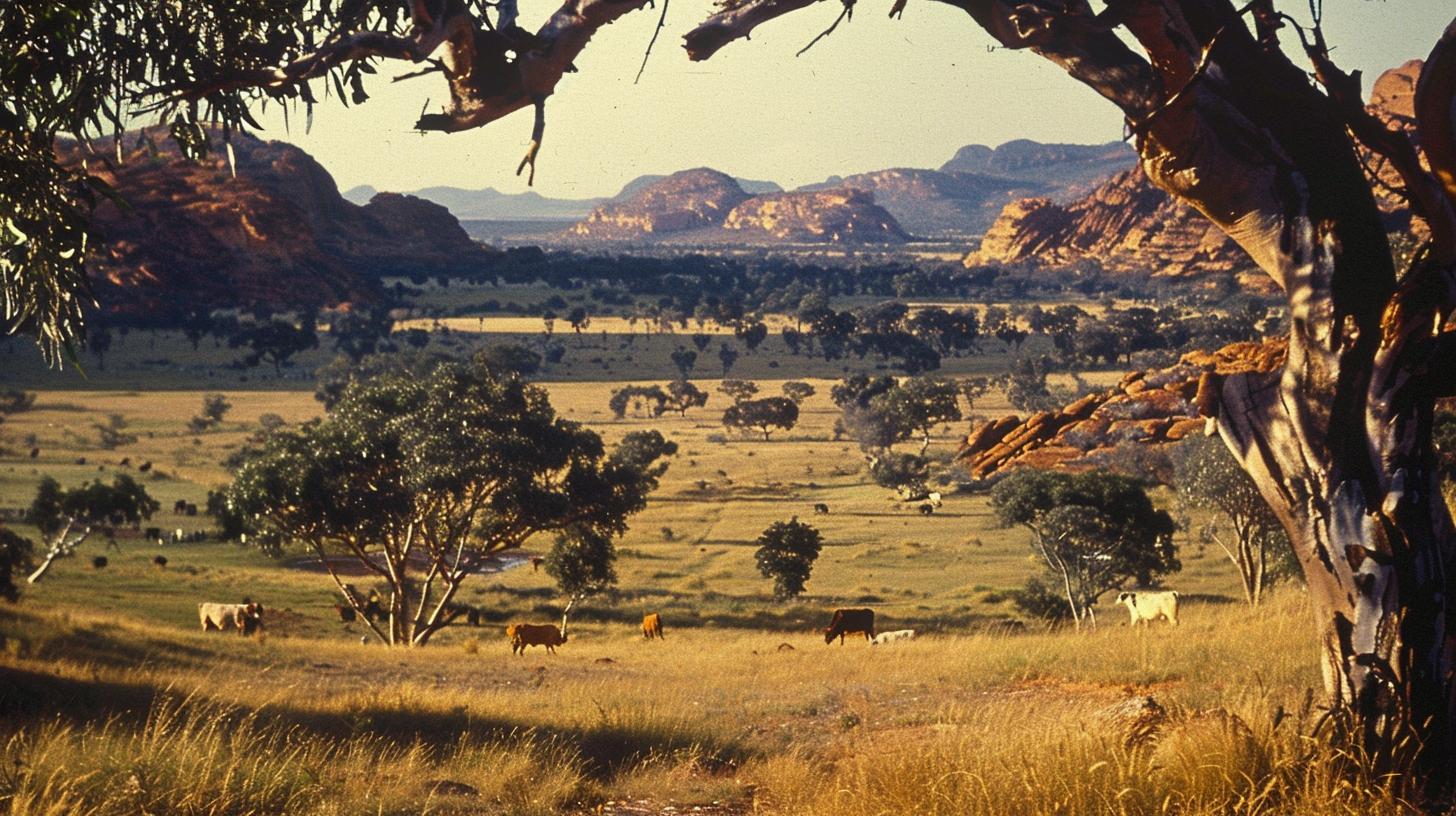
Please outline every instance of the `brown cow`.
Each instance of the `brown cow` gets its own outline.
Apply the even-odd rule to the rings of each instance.
[[[229,628],[234,628],[243,635],[249,635],[262,628],[263,606],[257,603],[235,604],[199,603],[198,607],[200,623],[204,632],[215,630],[224,631]]]
[[[659,614],[655,613],[651,613],[644,616],[642,624],[643,637],[649,640],[655,637],[659,639],[664,639],[663,630]]]
[[[873,610],[866,608],[835,609],[830,626],[825,631],[825,641],[828,645],[837,636],[843,646],[846,634],[863,634],[866,640],[872,640],[874,636],[874,614]]]
[[[523,654],[528,646],[544,646],[548,653],[554,654],[554,647],[566,643],[567,635],[556,626],[551,624],[535,624],[523,623],[507,626],[506,633],[512,645],[513,654]]]

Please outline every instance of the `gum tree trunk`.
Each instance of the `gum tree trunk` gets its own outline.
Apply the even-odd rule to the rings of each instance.
[[[1384,129],[1360,104],[1358,82],[1331,65],[1317,29],[1304,45],[1323,87],[1315,88],[1276,45],[1281,21],[1268,2],[1250,4],[1244,16],[1225,0],[1141,0],[1113,3],[1099,16],[1082,2],[953,2],[1007,47],[1032,48],[1121,107],[1150,180],[1198,208],[1239,242],[1287,294],[1291,328],[1285,365],[1275,373],[1206,377],[1200,401],[1215,416],[1220,434],[1254,478],[1290,535],[1307,578],[1321,650],[1327,701],[1377,772],[1412,770],[1426,798],[1444,799],[1456,774],[1453,740],[1456,621],[1447,599],[1456,581],[1456,535],[1437,484],[1431,436],[1434,401],[1456,391],[1456,345],[1443,328],[1453,306],[1453,259],[1451,109],[1453,77],[1451,28],[1430,57],[1417,95],[1418,125],[1435,176],[1424,173],[1407,138]],[[1416,263],[1397,278],[1384,228],[1350,134],[1402,172],[1413,210],[1430,227],[1431,241]],[[1147,52],[1138,56],[1112,34],[1121,25]]]

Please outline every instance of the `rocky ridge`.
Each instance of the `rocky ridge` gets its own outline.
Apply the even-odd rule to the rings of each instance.
[[[1179,441],[1190,434],[1207,432],[1212,427],[1208,418],[1214,388],[1223,376],[1251,371],[1265,373],[1284,365],[1288,339],[1280,337],[1257,343],[1236,343],[1213,352],[1191,352],[1170,368],[1129,373],[1113,388],[1085,396],[1062,409],[1038,413],[1026,419],[1012,415],[977,426],[962,443],[954,458],[974,479],[982,479],[1002,471],[1022,467],[1077,471],[1099,467],[1120,444],[1154,445]]]
[[[86,165],[119,193],[129,209],[104,200],[94,211],[95,250],[90,272],[98,300],[107,310],[155,318],[226,307],[292,309],[303,305],[319,307],[371,301],[377,297],[379,274],[439,273],[487,262],[493,253],[471,240],[444,207],[411,197],[383,193],[363,208],[342,199],[329,172],[297,147],[234,133],[228,151],[217,133],[210,134],[216,148],[208,161],[186,160],[171,138],[125,133],[119,161],[115,144],[98,142],[89,148],[74,144],[61,146],[62,160]]]
[[[963,259],[966,266],[1013,263],[1033,258],[1052,265],[1068,264],[1092,258],[1113,271],[1152,269],[1158,275],[1174,277],[1232,275],[1246,288],[1273,292],[1274,286],[1242,249],[1196,210],[1152,185],[1137,166],[1114,175],[1086,197],[1064,204],[1047,197],[1023,199],[1007,205],[984,236],[980,248]],[[1383,73],[1374,84],[1368,109],[1385,123],[1407,128],[1412,124],[1414,85],[1422,63],[1418,59]],[[1389,231],[1413,230],[1419,236],[1423,225],[1413,224],[1408,208],[1393,191],[1401,184],[1392,169],[1366,154],[1365,165],[1376,168],[1381,183],[1373,185]],[[956,166],[980,166],[992,160],[983,152],[968,149],[968,157]]]

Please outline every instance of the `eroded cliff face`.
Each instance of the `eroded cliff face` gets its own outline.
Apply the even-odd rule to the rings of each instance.
[[[93,151],[74,144],[61,149],[63,160],[86,163],[122,196],[126,209],[104,200],[93,213],[94,254],[90,269],[98,300],[108,310],[156,318],[216,308],[265,306],[280,309],[373,301],[378,295],[377,275],[447,270],[488,262],[493,252],[471,240],[445,209],[418,199],[382,194],[364,208],[344,201],[327,171],[298,147],[233,133],[231,164],[219,134],[213,134],[214,155],[204,163],[185,160],[174,143],[159,132],[149,141],[137,132],[124,135],[120,160],[113,144],[95,143]]]
[[[1012,415],[976,426],[961,444],[954,460],[978,480],[1006,470],[1023,467],[1076,471],[1104,467],[1121,445],[1152,446],[1180,441],[1188,435],[1210,431],[1207,406],[1201,413],[1198,405],[1212,396],[1212,390],[1200,400],[1200,389],[1215,389],[1219,378],[1235,373],[1271,371],[1283,365],[1287,350],[1287,339],[1280,337],[1257,343],[1235,343],[1213,352],[1191,352],[1170,368],[1128,373],[1117,386],[1082,398],[1060,410],[1041,412],[1025,419]]]
[[[904,241],[909,237],[892,215],[875,203],[873,194],[856,188],[845,187],[822,191],[777,193],[756,197],[737,206],[724,221],[723,228],[748,233],[762,233],[783,241],[808,242],[879,243]]]
[[[1055,189],[1054,185],[975,173],[896,168],[837,179],[837,184],[814,185],[801,190],[826,191],[841,187],[863,190],[873,194],[873,201],[890,213],[906,232],[919,237],[978,236],[990,228],[1007,201]]]
[[[676,173],[652,184],[628,200],[609,202],[598,207],[586,220],[573,226],[569,232],[578,237],[611,240],[631,239],[646,234],[675,233],[721,226],[734,207],[748,198],[737,182],[725,174],[706,167]]]
[[[1213,274],[1258,273],[1252,261],[1232,240],[1197,211],[1152,185],[1138,167],[1119,173],[1088,196],[1063,206],[1046,199],[1030,199],[1009,203],[983,238],[981,248],[964,259],[967,266],[995,263],[1012,263],[1034,257],[1051,265],[1069,264],[1085,258],[1095,258],[1112,271],[1153,270],[1157,276],[1190,277]]]

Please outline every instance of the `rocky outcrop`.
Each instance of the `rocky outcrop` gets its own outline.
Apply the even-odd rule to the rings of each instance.
[[[802,187],[799,191],[826,191],[842,187],[872,192],[874,202],[887,210],[908,233],[920,237],[948,237],[981,235],[991,226],[1007,200],[1054,190],[1056,185],[1018,180],[979,173],[949,172],[901,168],[832,179],[824,184]]]
[[[94,211],[95,252],[90,268],[98,299],[105,309],[159,319],[201,309],[266,307],[282,309],[371,301],[377,297],[376,275],[427,270],[434,272],[489,262],[493,252],[472,241],[444,209],[419,200],[404,201],[385,195],[363,208],[342,199],[331,176],[306,153],[290,145],[233,133],[230,152],[215,132],[213,157],[201,162],[186,160],[168,137],[128,133],[121,140],[126,151],[118,161],[115,144],[95,143],[92,150],[73,144],[61,147],[62,160],[86,164],[121,195],[126,208],[104,200]]]
[[[1232,240],[1197,211],[1152,185],[1138,167],[1116,174],[1092,194],[1065,206],[1043,198],[1009,203],[983,238],[981,248],[964,259],[967,266],[1016,262],[1034,257],[1050,265],[1069,264],[1084,258],[1094,258],[1113,271],[1152,270],[1158,275],[1176,277],[1255,272],[1253,261]]]
[[[909,237],[892,215],[875,203],[873,193],[847,187],[821,191],[780,193],[756,197],[737,206],[724,221],[724,229],[745,232],[760,232],[779,240],[801,242],[879,243],[904,241]]]
[[[1113,271],[1151,270],[1155,275],[1183,278],[1232,274],[1247,288],[1271,292],[1276,288],[1241,248],[1196,210],[1155,187],[1137,167],[1119,173],[1085,197],[1063,205],[1047,199],[1014,202],[1006,207],[985,235],[980,249],[963,259],[966,266],[1017,262],[1034,257],[1045,264],[1060,265],[1091,257]],[[1411,129],[1414,87],[1422,62],[1412,61],[1382,74],[1373,87],[1369,109],[1389,125]],[[1381,182],[1373,186],[1388,231],[1423,234],[1423,224],[1413,223],[1409,209],[1394,191],[1403,185],[1392,169],[1366,153],[1365,166],[1376,168]],[[966,159],[956,163],[956,167],[980,167],[992,161],[987,153],[966,148]]]
[[[1023,139],[1008,142],[994,149],[981,145],[971,145],[961,148],[952,159],[939,168],[942,173],[962,173],[986,175],[1026,182],[1043,183],[1051,189],[1041,194],[1063,203],[1087,194],[1105,179],[1131,167],[1136,163],[1136,152],[1126,142],[1112,142],[1099,145],[1045,144]]]
[[[569,232],[575,236],[610,240],[636,238],[646,234],[674,233],[720,226],[733,208],[749,197],[730,176],[706,167],[679,172],[652,184],[628,200],[608,202],[594,210],[588,219],[573,226]]]
[[[1074,470],[1092,469],[1121,444],[1155,445],[1174,442],[1209,429],[1208,401],[1221,378],[1235,373],[1272,371],[1283,365],[1287,349],[1286,338],[1273,338],[1261,343],[1236,343],[1214,352],[1191,352],[1176,365],[1166,369],[1128,373],[1114,388],[1084,397],[1058,411],[1042,412],[1024,420],[1013,415],[978,426],[963,441],[954,459],[976,480],[1016,467]]]

